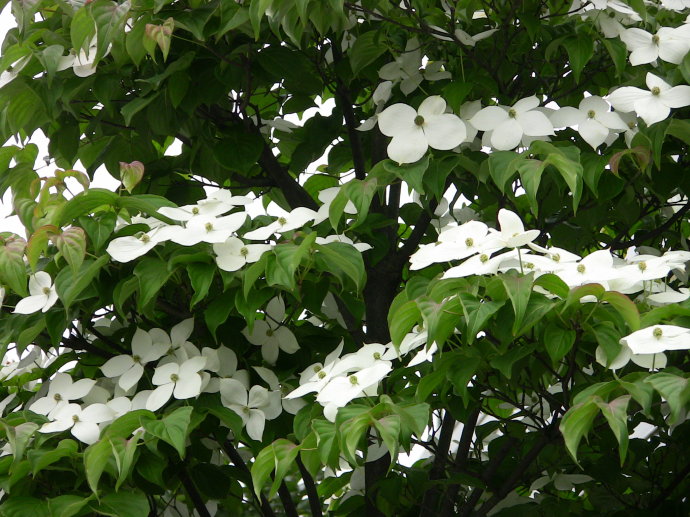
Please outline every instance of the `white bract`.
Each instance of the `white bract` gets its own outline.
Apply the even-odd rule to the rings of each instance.
[[[631,53],[629,57],[630,62],[633,66],[655,62],[657,58],[670,63],[679,64],[690,49],[690,25],[684,25],[677,28],[663,27],[659,29],[657,33],[653,35],[640,28],[630,28],[621,32],[620,37]]]
[[[670,350],[685,350],[690,349],[690,329],[672,325],[654,325],[637,331],[621,339],[620,343],[628,346],[634,354],[653,354]]]
[[[113,357],[101,366],[101,370],[106,377],[111,378],[118,378],[118,384],[123,390],[127,391],[138,383],[144,372],[144,365],[152,361],[158,360],[168,351],[169,347],[161,343],[154,344],[149,333],[140,329],[137,329],[132,339],[131,345],[132,349],[132,355],[121,355]]]
[[[267,244],[246,244],[238,238],[230,236],[225,242],[213,244],[213,249],[216,256],[216,263],[221,270],[228,271],[237,271],[247,264],[257,262],[264,253],[272,249],[272,246]]]
[[[115,416],[114,411],[104,404],[93,404],[83,409],[77,404],[66,404],[55,411],[54,416],[54,421],[45,424],[38,430],[43,433],[61,432],[70,429],[73,436],[84,443],[89,444],[95,443],[99,439],[100,431],[98,424],[112,420]]]
[[[266,420],[277,417],[281,411],[280,403],[276,406],[274,401],[273,405],[267,389],[257,385],[248,390],[242,383],[234,379],[220,379],[220,394],[222,404],[239,415],[245,425],[248,436],[255,440],[261,440]]]
[[[541,138],[554,134],[554,127],[545,114],[537,110],[540,101],[535,95],[520,100],[511,107],[495,106],[489,106],[480,110],[470,119],[470,123],[480,131],[491,131],[490,141],[492,147],[498,150],[511,150],[519,145],[524,136]]]
[[[199,373],[204,367],[206,362],[206,358],[201,356],[197,356],[178,364],[174,362],[168,363],[158,367],[155,371],[151,382],[158,387],[149,396],[146,403],[146,409],[154,411],[163,406],[172,396],[177,399],[188,399],[199,395],[202,390],[202,377]]]
[[[49,274],[43,271],[40,271],[29,277],[29,288],[30,296],[24,298],[17,303],[13,312],[20,314],[30,314],[39,311],[46,312],[57,302],[58,296]]]
[[[36,400],[29,408],[31,411],[51,417],[56,410],[73,400],[79,399],[85,397],[95,385],[96,381],[91,379],[80,379],[73,383],[71,376],[66,373],[61,372],[56,374],[49,384],[47,394],[43,397]]]
[[[405,104],[400,103],[391,105],[378,115],[379,129],[383,134],[392,138],[387,148],[388,155],[390,159],[400,164],[416,162],[423,157],[429,147],[439,150],[449,150],[454,148],[464,141],[466,137],[466,127],[460,118],[450,113],[445,113],[446,103],[440,96],[432,96],[424,100],[417,110]]]
[[[662,121],[669,116],[670,108],[678,108],[690,105],[690,86],[682,85],[672,87],[659,77],[651,73],[647,73],[646,81],[649,91],[634,87],[620,87],[609,94],[608,99],[615,109],[627,112],[633,111],[649,125]]]
[[[276,364],[280,349],[289,354],[295,353],[299,348],[297,341],[293,333],[286,327],[282,325],[282,321],[285,317],[285,305],[280,297],[276,297],[269,302],[266,309],[266,319],[262,320],[255,320],[253,329],[250,333],[248,327],[243,330],[243,333],[249,342],[257,346],[261,346],[261,351],[263,359],[270,364]]]
[[[551,121],[555,127],[577,127],[578,132],[586,142],[595,149],[605,142],[611,133],[619,133],[628,129],[628,124],[616,113],[610,111],[610,106],[603,98],[596,96],[591,96],[583,99],[577,108],[563,107],[555,111],[551,117]]]
[[[134,235],[119,237],[112,240],[108,245],[106,251],[115,261],[126,263],[144,255],[158,244],[167,241],[181,227],[164,225],[153,229],[147,232]]]

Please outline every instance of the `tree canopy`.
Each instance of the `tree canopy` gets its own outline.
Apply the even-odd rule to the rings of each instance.
[[[8,192],[26,234],[0,233],[0,443],[0,516],[354,516],[687,515],[690,508],[689,376],[690,314],[688,279],[690,100],[690,27],[687,0],[358,0],[10,0],[16,27],[7,32],[0,59],[0,193]],[[100,167],[122,182],[115,191],[90,185]],[[49,140],[49,157],[38,156],[38,130]]]

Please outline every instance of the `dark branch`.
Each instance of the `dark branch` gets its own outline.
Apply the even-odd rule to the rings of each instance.
[[[315,483],[313,478],[303,463],[299,455],[298,455],[296,459],[297,464],[304,483],[311,511],[313,517],[322,517],[322,512],[320,498],[317,491]]]
[[[188,495],[200,517],[211,517],[211,516],[193,481],[189,476],[184,465],[179,465],[178,476]]]

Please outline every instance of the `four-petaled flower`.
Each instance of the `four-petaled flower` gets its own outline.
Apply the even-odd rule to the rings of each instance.
[[[30,314],[39,311],[46,312],[57,302],[58,296],[49,274],[40,270],[29,278],[29,288],[30,296],[24,298],[17,303],[13,312],[20,314]]]

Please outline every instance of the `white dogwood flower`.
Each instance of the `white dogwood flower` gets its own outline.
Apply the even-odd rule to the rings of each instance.
[[[524,136],[533,137],[543,137],[555,134],[553,126],[546,115],[537,109],[539,105],[539,100],[535,95],[520,100],[511,107],[495,106],[489,106],[482,109],[471,118],[470,122],[473,126],[482,131],[491,131],[490,141],[492,147],[498,150],[511,150],[519,145]]]
[[[439,150],[449,150],[454,148],[464,141],[466,137],[466,127],[460,118],[451,113],[445,113],[446,103],[440,96],[431,96],[424,100],[417,110],[405,104],[399,103],[391,105],[378,115],[379,129],[383,134],[392,138],[387,148],[389,158],[401,164],[415,162],[422,158],[427,151],[429,147]]]
[[[56,411],[54,415],[55,420],[47,423],[38,430],[43,433],[61,432],[70,429],[73,436],[82,442],[88,444],[94,443],[99,440],[100,432],[98,424],[112,420],[115,416],[115,412],[105,404],[97,403],[82,409],[78,404],[71,403],[63,406]]]
[[[118,384],[123,390],[127,391],[138,383],[144,372],[144,365],[148,363],[159,359],[167,352],[169,347],[162,343],[158,343],[154,344],[149,333],[140,329],[137,329],[132,339],[132,355],[120,355],[110,359],[100,367],[104,375],[109,378],[118,378]]]
[[[690,85],[680,85],[672,87],[662,79],[651,73],[647,73],[646,81],[649,91],[634,87],[620,87],[609,94],[608,99],[615,109],[625,112],[636,112],[638,116],[644,120],[648,126],[667,118],[670,113],[670,108],[678,108],[690,105]]]
[[[658,58],[669,63],[680,64],[684,57],[690,49],[690,25],[683,25],[677,28],[661,27],[654,36],[641,28],[630,28],[621,32],[620,37],[630,51],[629,61],[634,66],[653,62]]]
[[[253,329],[250,333],[247,326],[243,331],[243,333],[249,342],[257,346],[261,346],[261,351],[263,359],[270,364],[275,364],[279,354],[279,349],[291,355],[300,349],[293,332],[281,323],[285,317],[285,305],[280,297],[275,297],[268,304],[266,310],[266,318],[263,320],[255,320]]]
[[[272,246],[267,244],[246,244],[238,238],[231,236],[225,242],[213,244],[213,249],[216,256],[216,263],[221,270],[228,271],[236,271],[248,264],[253,263],[258,261],[264,253],[272,249]]]
[[[19,314],[31,314],[40,310],[45,313],[57,302],[58,296],[49,274],[43,271],[40,271],[29,278],[29,288],[30,296],[24,298],[17,303],[13,312]]]
[[[171,362],[157,367],[152,378],[152,383],[157,386],[149,396],[146,403],[146,410],[155,411],[164,405],[172,397],[182,400],[191,398],[199,395],[202,390],[202,377],[199,373],[204,367],[206,362],[206,358],[202,356],[196,356],[181,363]]]
[[[268,390],[261,386],[256,385],[249,390],[240,382],[234,379],[220,379],[220,389],[221,401],[223,405],[240,416],[246,428],[247,435],[254,440],[261,440],[264,431],[265,423],[269,415],[274,417],[275,407],[271,407],[271,402]],[[280,413],[280,406],[278,406],[278,413]]]
[[[690,329],[673,325],[657,325],[641,329],[621,339],[620,343],[628,346],[634,354],[653,354],[670,350],[683,350],[690,349]]]
[[[85,397],[89,393],[96,383],[94,379],[80,379],[74,382],[69,374],[60,372],[56,374],[50,382],[46,396],[38,399],[29,407],[29,410],[50,417],[58,409],[70,401]]]
[[[605,142],[611,133],[619,133],[628,129],[628,126],[618,113],[610,111],[610,105],[602,98],[598,96],[591,96],[583,99],[577,109],[572,107],[563,107],[555,111],[551,117],[551,121],[555,127],[572,127],[577,126],[577,130],[584,140],[595,149]]]

